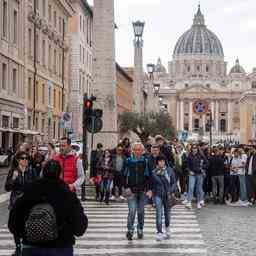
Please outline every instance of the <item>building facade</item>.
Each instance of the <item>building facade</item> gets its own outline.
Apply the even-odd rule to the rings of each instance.
[[[70,31],[70,69],[69,73],[70,81],[70,111],[72,114],[72,129],[73,137],[77,139],[82,139],[82,124],[83,102],[83,96],[86,92],[89,96],[91,92],[92,80],[92,58],[93,46],[92,41],[93,19],[93,12],[91,8],[85,0],[72,0],[71,2],[73,7],[75,11],[75,15],[71,18],[69,23]]]
[[[204,18],[199,6],[198,10],[194,17],[192,27],[179,38],[176,44],[173,54],[173,59],[168,64],[168,72],[159,60],[155,69],[153,83],[160,84],[160,104],[161,108],[169,112],[172,118],[177,131],[188,131],[191,138],[209,141],[210,125],[212,120],[212,126],[213,142],[228,140],[236,141],[240,141],[241,117],[241,107],[240,100],[243,94],[248,91],[256,88],[255,69],[252,73],[247,74],[237,59],[234,66],[228,74],[227,69],[227,64],[224,59],[224,53],[221,42],[215,34],[207,28]]]
[[[25,28],[24,22],[25,18],[25,5],[24,1],[6,0],[1,0],[0,3],[0,76],[0,148],[7,149],[16,145],[24,138],[24,117],[25,93],[23,85],[24,84],[25,64],[25,40],[24,36]]]
[[[25,78],[24,82],[25,110],[25,126],[28,131],[33,130],[39,133],[36,137],[37,142],[53,141],[58,139],[64,134],[64,127],[61,119],[63,113],[67,111],[67,102],[69,91],[69,82],[68,77],[69,65],[69,33],[68,20],[75,13],[72,7],[67,0],[25,0],[25,29],[24,33],[25,37]],[[28,136],[28,140],[35,139]]]

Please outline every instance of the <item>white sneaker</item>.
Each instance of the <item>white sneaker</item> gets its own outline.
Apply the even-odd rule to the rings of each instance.
[[[241,206],[246,207],[250,206],[250,202],[246,201],[241,201]]]
[[[202,200],[199,202],[202,207],[205,207],[205,204],[204,200]]]
[[[166,227],[165,229],[164,238],[166,239],[170,239],[170,227]]]
[[[188,204],[188,200],[186,199],[182,201],[183,206],[184,205]]]
[[[122,200],[125,200],[125,198],[121,195],[119,198]]]
[[[201,202],[197,203],[197,209],[201,209],[202,207],[200,203]]]
[[[112,195],[110,198],[110,200],[115,200],[116,199],[115,196]]]
[[[157,233],[156,236],[156,240],[158,241],[162,241],[166,238],[164,238],[164,234],[162,233]]]
[[[192,209],[192,205],[191,202],[187,202],[189,203],[185,204],[185,207],[189,209]]]

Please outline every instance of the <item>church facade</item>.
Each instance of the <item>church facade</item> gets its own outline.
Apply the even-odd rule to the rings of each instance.
[[[229,72],[227,69],[227,63],[224,59],[224,53],[221,42],[215,34],[207,28],[204,17],[199,6],[198,10],[194,17],[192,27],[179,38],[174,49],[173,58],[168,64],[168,72],[162,64],[159,58],[154,71],[154,84],[160,84],[160,105],[162,109],[169,112],[172,118],[177,131],[187,131],[191,139],[209,140],[210,124],[212,124],[212,132],[213,142],[223,141],[240,142],[241,133],[244,133],[241,115],[241,103],[240,99],[245,97],[247,93],[251,93],[252,90],[256,89],[256,68],[252,73],[247,74],[237,59]]]

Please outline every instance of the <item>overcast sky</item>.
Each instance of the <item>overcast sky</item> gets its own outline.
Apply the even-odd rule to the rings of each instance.
[[[173,50],[178,39],[183,33],[191,27],[194,15],[197,12],[198,0],[115,0],[115,18],[118,29],[116,32],[116,54],[117,62],[122,66],[133,66],[133,34],[132,21],[140,20],[145,21],[144,42],[144,65],[150,62],[156,62],[157,58],[161,57],[163,63],[167,68],[167,64],[172,58]],[[224,49],[225,59],[228,63],[228,68],[232,67],[235,61],[236,57],[239,57],[240,63],[246,70],[247,72],[251,72],[252,68],[256,66],[256,0],[201,0],[201,10],[205,17],[205,21],[208,28],[216,34],[220,40]],[[89,0],[89,4],[94,1]]]

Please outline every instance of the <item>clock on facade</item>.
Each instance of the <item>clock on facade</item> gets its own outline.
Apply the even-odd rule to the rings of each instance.
[[[196,101],[195,101],[193,105],[193,109],[194,113],[199,114],[204,114],[208,112],[208,103],[206,101],[202,100],[198,100]]]

